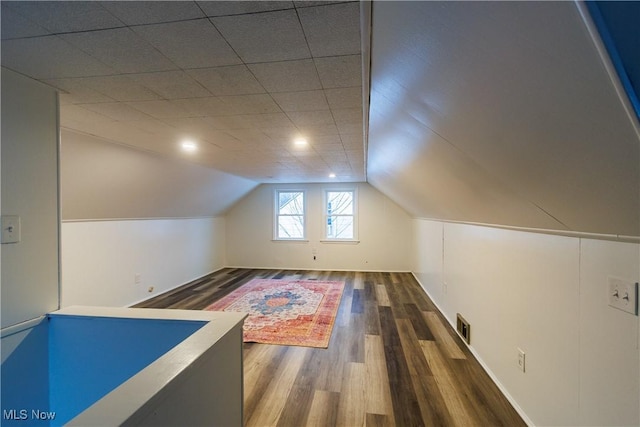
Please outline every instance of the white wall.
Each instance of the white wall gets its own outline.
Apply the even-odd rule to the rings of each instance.
[[[81,222],[63,222],[61,235],[62,251],[62,307],[74,305],[127,306],[174,288],[225,266],[225,218],[214,218],[105,221]],[[140,283],[136,284],[134,279],[136,274],[140,274]],[[154,292],[147,292],[150,286],[154,286]]]
[[[457,312],[461,313],[471,324],[472,349],[531,421],[536,425],[640,425],[640,375],[639,318],[607,306],[607,276],[616,276],[637,281],[640,277],[640,244],[585,239],[413,219],[413,271],[427,292],[453,324]],[[519,371],[517,365],[517,347],[526,352],[526,374]]]
[[[261,185],[238,203],[227,213],[227,260],[229,266],[264,268],[359,270],[410,271],[408,242],[411,235],[411,221],[407,213],[388,198],[367,183],[352,184],[308,184],[286,185]],[[359,243],[322,243],[323,226],[322,203],[324,189],[351,188],[355,186],[358,192]],[[274,193],[277,188],[306,190],[307,202],[307,232],[308,242],[273,242]],[[317,260],[313,260],[313,249],[317,252]]]
[[[57,95],[53,89],[3,68],[1,72],[2,85],[1,152],[2,172],[1,181],[2,215],[19,215],[21,222],[21,242],[2,245],[1,262],[1,324],[3,328],[40,316],[58,308],[59,267],[58,234],[58,156]]]

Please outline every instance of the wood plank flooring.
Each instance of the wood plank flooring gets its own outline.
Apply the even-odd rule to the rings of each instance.
[[[248,343],[244,345],[244,417],[246,426],[522,426],[526,425],[409,273],[390,273],[224,269],[141,303],[136,307],[187,309],[202,309],[253,278],[291,278],[345,281],[346,285],[328,349],[281,346]]]

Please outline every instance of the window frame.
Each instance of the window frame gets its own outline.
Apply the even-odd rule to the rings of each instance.
[[[307,197],[306,190],[300,189],[275,189],[273,201],[274,201],[273,214],[273,240],[276,241],[294,242],[307,241]],[[298,216],[296,215],[280,214],[279,209],[279,201],[281,193],[301,193],[303,198],[302,227],[303,237],[279,237],[279,218],[282,216]]]
[[[323,228],[322,233],[323,237],[321,241],[325,243],[337,243],[341,242],[348,243],[359,243],[358,222],[358,215],[359,211],[358,206],[358,191],[357,187],[351,187],[347,188],[323,188],[322,223]],[[353,218],[353,236],[350,238],[339,238],[329,237],[327,234],[327,224],[329,215],[328,210],[328,192],[348,192],[352,193],[353,214],[348,214],[330,215],[333,216],[340,216],[347,217],[349,216]]]

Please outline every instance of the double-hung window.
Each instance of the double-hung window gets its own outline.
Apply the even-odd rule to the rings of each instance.
[[[306,237],[306,209],[305,192],[300,190],[276,190],[275,197],[275,240],[304,240]]]
[[[356,192],[353,188],[349,190],[325,190],[325,210],[324,214],[325,224],[325,238],[328,240],[357,240],[356,201]]]

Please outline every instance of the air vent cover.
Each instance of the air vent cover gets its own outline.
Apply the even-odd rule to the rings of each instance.
[[[458,312],[457,314],[457,330],[460,335],[467,343],[468,344],[470,344],[470,325]]]

